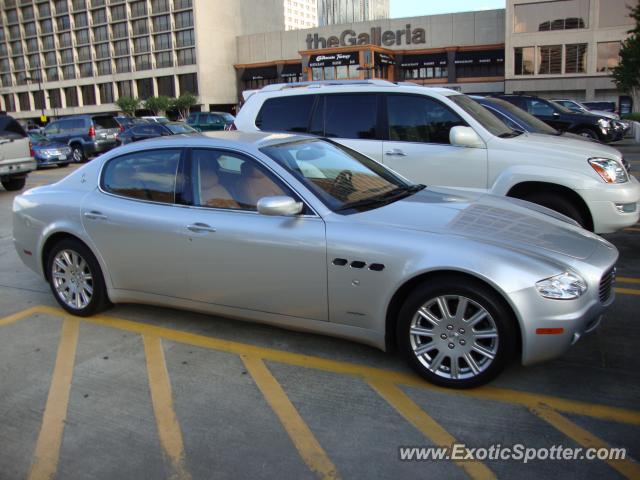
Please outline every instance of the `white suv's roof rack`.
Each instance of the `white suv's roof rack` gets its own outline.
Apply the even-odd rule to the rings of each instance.
[[[266,85],[259,90],[263,92],[284,90],[290,88],[313,87],[319,88],[325,86],[356,85],[394,86],[397,84],[386,80],[372,79],[366,80],[323,80],[299,82],[281,83]]]

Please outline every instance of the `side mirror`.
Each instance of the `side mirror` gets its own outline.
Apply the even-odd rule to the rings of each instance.
[[[260,214],[272,216],[293,216],[301,213],[304,205],[300,202],[296,202],[292,197],[286,196],[267,196],[269,197],[264,197],[258,200],[257,209]]]
[[[451,128],[449,135],[449,140],[452,145],[473,148],[485,148],[485,143],[471,127],[463,126],[456,126]]]

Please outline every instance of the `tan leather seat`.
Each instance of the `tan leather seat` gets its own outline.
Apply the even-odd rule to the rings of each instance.
[[[268,196],[285,195],[285,192],[275,183],[252,164],[246,161],[241,166],[241,176],[236,187],[238,201],[247,207],[255,208],[259,199]]]
[[[208,206],[216,208],[222,208],[239,209],[240,205],[235,201],[227,189],[219,182],[218,167],[217,162],[212,160],[206,161],[200,161],[200,200],[202,206]]]

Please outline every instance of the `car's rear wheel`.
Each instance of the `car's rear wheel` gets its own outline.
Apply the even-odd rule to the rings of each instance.
[[[68,238],[62,240],[55,244],[49,253],[47,264],[49,283],[55,298],[62,307],[71,314],[82,316],[89,316],[107,307],[109,303],[103,276],[99,265],[94,255],[83,243],[75,239]]]
[[[475,282],[456,276],[422,284],[410,294],[400,311],[397,326],[398,345],[409,364],[422,376],[434,384],[457,388],[468,388],[481,385],[489,381],[501,372],[514,352],[516,337],[513,315],[509,309],[492,289]]]
[[[75,163],[80,163],[84,162],[86,158],[84,154],[84,152],[81,146],[77,145],[73,145],[71,154],[72,158]]]
[[[523,199],[550,209],[562,214],[574,220],[584,228],[589,228],[587,220],[579,208],[567,199],[558,194],[552,193],[538,192],[529,195]]]
[[[17,191],[22,189],[25,185],[26,181],[26,176],[21,178],[7,178],[0,180],[0,182],[4,188],[8,191]]]

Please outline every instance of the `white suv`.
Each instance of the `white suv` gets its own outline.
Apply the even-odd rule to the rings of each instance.
[[[29,138],[20,124],[10,116],[6,115],[0,115],[0,182],[5,189],[9,191],[14,191],[22,189],[25,185],[27,174],[37,168],[37,164],[32,156],[31,151]]]
[[[245,131],[297,132],[329,137],[386,165],[412,180],[434,186],[449,186],[524,199],[547,207],[569,216],[586,228],[599,233],[611,232],[635,224],[639,219],[640,183],[624,169],[620,152],[605,145],[557,136],[525,133],[514,131],[469,97],[453,90],[394,83],[378,80],[322,82],[270,85],[249,94],[235,121],[235,128]]]

